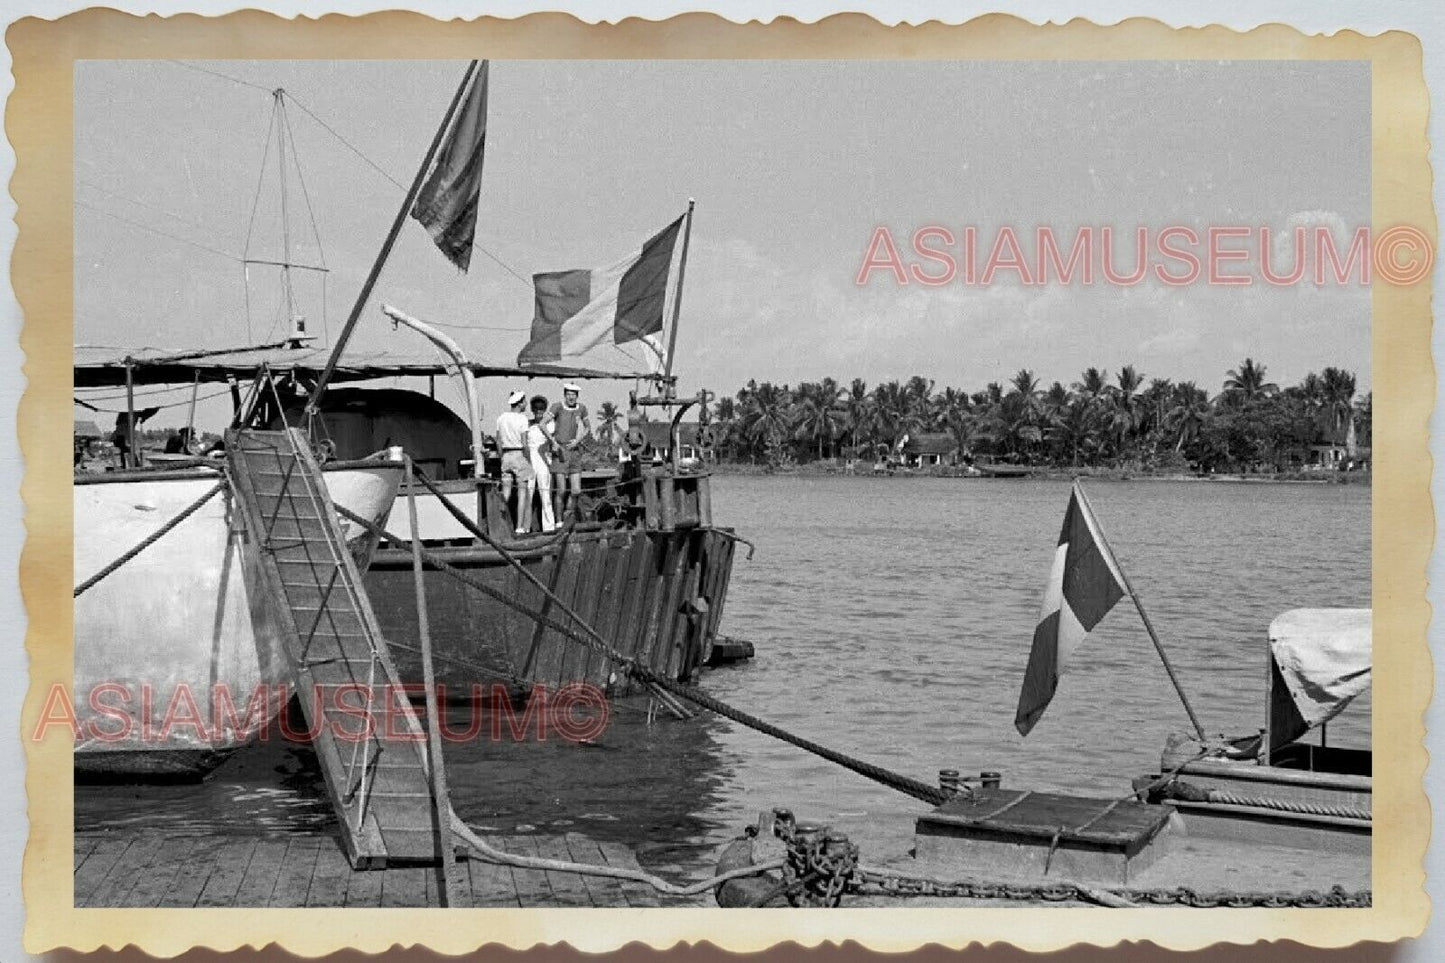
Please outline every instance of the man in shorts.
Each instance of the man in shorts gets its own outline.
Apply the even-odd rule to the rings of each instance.
[[[563,516],[575,514],[579,509],[584,452],[580,448],[581,442],[592,434],[587,408],[579,402],[580,388],[576,383],[563,384],[563,401],[553,405],[550,414],[553,424],[550,429],[557,446],[554,450],[552,470],[555,475],[567,475],[567,493]]]
[[[509,410],[498,417],[496,438],[501,457],[501,493],[503,505],[509,505],[514,487],[518,492],[515,534],[526,534],[530,528],[530,507],[527,503],[530,485],[534,477],[527,448],[528,417],[524,410],[526,405],[526,394],[520,391],[514,391],[508,396]]]

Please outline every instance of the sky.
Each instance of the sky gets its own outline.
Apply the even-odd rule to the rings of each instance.
[[[919,226],[976,227],[985,248],[1004,224],[1028,238],[1046,224],[1068,242],[1080,225],[1109,225],[1129,239],[1136,227],[1334,225],[1342,241],[1370,215],[1370,78],[1368,64],[1349,62],[966,62],[502,61],[491,64],[488,133],[477,243],[470,272],[462,275],[437,252],[419,224],[408,221],[353,341],[361,349],[425,350],[414,334],[393,331],[375,306],[384,301],[446,327],[474,359],[513,363],[533,314],[532,272],[605,266],[632,252],[697,198],[675,359],[684,394],[702,387],[730,395],[750,378],[791,383],[828,376],[876,382],[915,375],[975,392],[1024,368],[1068,386],[1089,365],[1220,387],[1226,371],[1250,355],[1283,385],[1329,365],[1353,370],[1369,390],[1369,293],[1359,286],[1165,286],[1152,277],[1137,285],[1022,285],[1006,271],[991,285],[898,285],[887,270],[855,283],[871,239],[881,225],[903,246]],[[336,335],[400,203],[409,182],[466,65],[458,62],[121,62],[78,64],[75,99],[75,343],[192,349],[272,340],[284,315],[275,271],[252,265],[248,278],[238,258],[280,258],[283,236],[271,90],[285,88],[292,150],[286,173],[291,260],[327,266],[328,275],[294,271],[296,306],[314,333]],[[629,384],[587,385],[584,401],[623,400]],[[488,381],[481,395],[490,417],[511,385]],[[202,406],[202,424],[227,412],[219,397]],[[460,408],[458,393],[445,385],[437,396]],[[184,422],[183,404],[156,423]],[[90,399],[115,408],[114,390]]]

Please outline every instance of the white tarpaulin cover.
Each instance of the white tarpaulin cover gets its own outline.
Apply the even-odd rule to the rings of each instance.
[[[1270,624],[1269,637],[1273,662],[1303,726],[1283,726],[1300,731],[1292,733],[1279,732],[1279,725],[1273,725],[1275,742],[1293,738],[1333,718],[1371,684],[1371,663],[1372,613],[1370,609],[1295,609],[1280,615]]]

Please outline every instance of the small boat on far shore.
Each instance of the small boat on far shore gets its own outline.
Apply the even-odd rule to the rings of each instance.
[[[1035,473],[1038,469],[1031,466],[1005,463],[977,461],[971,466],[980,474],[986,477],[1010,479],[1023,478]]]

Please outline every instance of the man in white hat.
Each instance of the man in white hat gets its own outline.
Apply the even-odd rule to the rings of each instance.
[[[525,413],[526,395],[521,391],[512,391],[508,398],[509,410],[498,416],[496,438],[501,455],[501,493],[503,505],[509,505],[514,487],[518,490],[518,499],[515,534],[526,534],[530,528],[530,508],[528,496],[533,475],[527,448],[528,417]]]
[[[579,446],[583,440],[591,435],[591,427],[587,408],[579,402],[580,388],[576,383],[567,382],[563,386],[563,400],[553,405],[550,414],[552,420],[551,433],[557,445],[554,454],[552,469],[555,475],[567,475],[567,497],[563,512],[564,517],[577,511],[581,489],[582,453]]]

